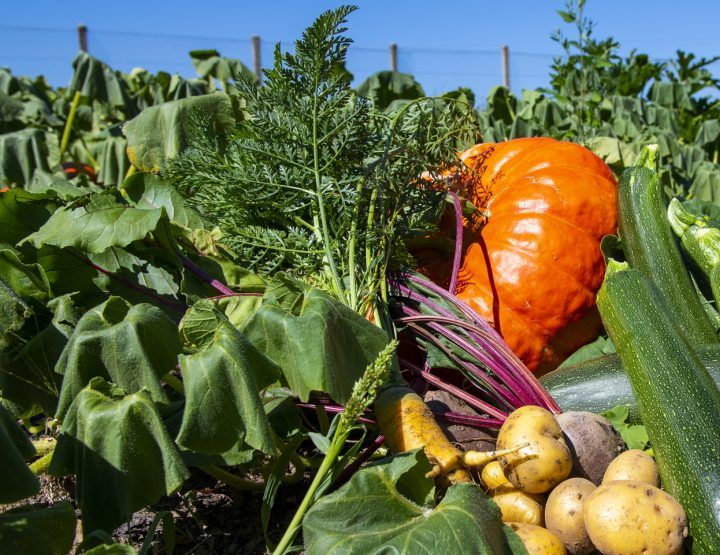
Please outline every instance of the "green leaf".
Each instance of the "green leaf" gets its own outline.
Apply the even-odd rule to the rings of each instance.
[[[22,186],[30,181],[36,169],[50,172],[54,162],[52,154],[53,147],[51,142],[54,136],[36,128],[29,128],[14,132],[0,135],[0,187],[12,184]]]
[[[90,253],[99,253],[113,246],[124,247],[135,241],[143,239],[156,228],[163,214],[162,208],[145,210],[117,204],[112,197],[103,195],[94,196],[88,205],[74,208],[66,207],[58,209],[42,227],[29,238],[38,249],[43,245],[53,245],[61,248],[68,247],[75,247]]]
[[[357,88],[358,95],[372,100],[376,108],[380,110],[384,110],[397,101],[402,100],[412,100],[426,96],[423,89],[412,75],[394,71],[381,71],[371,75],[362,83]]]
[[[716,118],[702,122],[695,139],[696,143],[702,146],[715,142],[720,136],[720,123]]]
[[[124,196],[134,207],[146,209],[164,208],[170,220],[180,226],[193,229],[203,229],[203,222],[198,213],[187,207],[182,197],[173,186],[154,174],[145,172],[132,174],[123,184],[121,190]]]
[[[185,389],[186,405],[177,441],[181,446],[206,454],[220,454],[228,450],[240,440],[252,447],[269,454],[275,454],[276,450],[263,404],[260,398],[260,390],[279,379],[279,369],[261,353],[208,301],[200,301],[190,309],[183,323],[184,335],[202,350],[194,354],[182,356],[180,361]]]
[[[77,476],[76,499],[83,513],[83,529],[85,534],[97,529],[111,532],[120,524],[129,520],[133,512],[156,502],[163,495],[169,495],[180,487],[189,474],[159,415],[157,408],[146,391],[125,395],[122,390],[96,377],[78,394],[66,415],[49,470],[52,475],[59,476],[73,474]]]
[[[631,146],[615,137],[597,136],[586,141],[585,145],[603,160],[612,169],[616,176],[619,176],[625,168],[632,166],[637,156],[637,152]]]
[[[9,244],[14,245],[24,238],[38,229],[47,221],[52,212],[47,199],[49,195],[29,193],[21,189],[13,189],[0,194],[0,227],[2,231],[2,241]]]
[[[9,412],[0,404],[0,503],[8,503],[29,497],[37,493],[40,487],[38,480],[24,461],[35,455],[35,450],[31,442]],[[0,524],[0,545],[2,545],[2,528]]]
[[[224,90],[227,90],[230,81],[235,79],[238,75],[243,74],[253,75],[250,69],[239,60],[235,59],[222,57],[217,50],[211,49],[209,50],[194,50],[189,52],[192,62],[199,76],[205,78],[209,77],[217,79],[220,83]]]
[[[169,252],[158,249],[153,249],[137,243],[132,250],[116,247],[112,247],[98,254],[92,254],[88,257],[93,263],[116,275],[121,276],[128,281],[154,291],[161,295],[174,297],[179,293],[180,285],[173,274],[160,264]],[[131,294],[126,285],[111,279],[108,284],[108,290],[114,294]],[[174,257],[173,253],[169,253],[170,257]],[[143,297],[138,293],[137,298]]]
[[[321,291],[286,279],[275,284],[274,288],[266,295],[266,300],[256,311],[242,330],[254,345],[281,368],[286,382],[291,390],[306,401],[312,391],[322,391],[327,393],[336,401],[343,404],[349,399],[354,383],[362,376],[366,368],[386,345],[388,340],[385,333],[343,304]]]
[[[628,425],[627,422],[629,411],[628,407],[622,406],[616,406],[602,414],[612,425],[621,436],[629,449],[644,449],[648,445],[649,439],[645,426],[641,425]]]
[[[224,93],[217,92],[212,94],[193,97],[169,102],[143,110],[139,115],[124,125],[123,130],[128,142],[128,155],[132,164],[142,171],[159,172],[161,161],[178,156],[190,143],[188,118],[192,112],[200,112],[211,119],[213,126],[220,132],[229,130],[234,127],[236,119],[236,110],[230,97]]]
[[[79,52],[73,62],[74,72],[67,91],[72,94],[79,91],[84,98],[108,104],[124,109],[128,116],[134,116],[135,109],[130,101],[126,83],[108,66],[85,52]]]
[[[144,389],[153,401],[166,404],[168,400],[159,379],[174,368],[181,349],[176,324],[166,316],[162,310],[149,304],[131,305],[121,298],[111,297],[107,301],[85,313],[78,323],[56,366],[56,372],[64,376],[56,417],[62,420],[78,393],[96,376],[110,380],[130,394]]]
[[[336,491],[318,500],[308,512],[303,522],[303,532],[306,552],[310,555],[358,554],[388,552],[400,554],[432,553],[509,554],[514,552],[509,545],[500,517],[499,508],[474,484],[460,484],[450,487],[442,501],[434,507],[425,504],[428,496],[423,494],[432,486],[432,481],[423,476],[431,467],[419,450],[398,455],[387,461],[373,465],[357,472],[348,483]],[[424,489],[418,490],[417,481],[425,483]]]
[[[0,281],[0,352],[6,350],[16,342],[20,331],[23,327],[27,319],[31,317],[32,311],[30,307],[8,286],[2,281]]]
[[[601,336],[591,343],[585,345],[577,350],[558,366],[558,369],[568,366],[571,366],[589,360],[605,356],[616,352],[614,345],[610,339]]]
[[[313,432],[309,432],[309,436],[313,443],[322,454],[327,454],[330,447],[330,439],[326,436],[319,433]]]
[[[17,295],[25,299],[34,299],[41,302],[45,302],[50,294],[50,285],[47,277],[42,267],[37,264],[24,264],[19,255],[19,251],[9,247],[3,248],[3,244],[0,242],[0,280],[13,290]]]
[[[682,202],[682,208],[697,218],[702,220],[710,227],[720,228],[720,206],[709,201],[698,199],[691,199]]]
[[[71,551],[75,537],[77,520],[73,506],[69,502],[63,501],[41,509],[35,509],[25,506],[10,510],[0,514],[0,553],[30,555],[66,555]]]
[[[61,199],[66,201],[74,199],[92,192],[99,192],[103,190],[87,180],[88,186],[83,185],[81,180],[68,181],[65,177],[61,177],[38,169],[34,173],[32,178],[25,186],[25,190],[32,193],[40,194],[44,194],[49,196],[56,195]]]
[[[560,10],[557,10],[557,13],[560,15],[564,22],[569,23],[574,23],[576,18],[575,14],[568,12]]]
[[[53,370],[77,321],[76,311],[70,296],[62,296],[49,302],[48,307],[53,313],[52,320],[26,343],[22,347],[15,355],[0,355],[0,395],[18,418],[31,416],[40,410],[52,415],[56,408],[62,377]]]

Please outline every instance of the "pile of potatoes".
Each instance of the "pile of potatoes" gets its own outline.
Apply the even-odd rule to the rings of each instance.
[[[619,555],[642,554],[669,555],[680,553],[688,531],[686,515],[681,505],[661,488],[657,466],[653,458],[643,451],[633,450],[616,453],[617,445],[612,428],[606,420],[589,413],[567,413],[557,419],[547,410],[534,406],[525,406],[513,412],[499,431],[496,448],[505,450],[519,447],[516,451],[486,465],[480,479],[502,511],[502,520],[513,528],[530,554],[592,554]],[[610,437],[596,437],[591,430],[598,426],[609,431]],[[591,432],[581,433],[589,424]],[[564,420],[562,428],[558,420]]]

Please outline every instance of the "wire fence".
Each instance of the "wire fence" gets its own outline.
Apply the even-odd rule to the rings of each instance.
[[[187,52],[197,49],[216,49],[224,56],[239,59],[249,67],[253,68],[252,38],[239,38],[195,35],[148,33],[129,31],[117,31],[89,28],[87,32],[88,52],[114,69],[127,72],[136,67],[143,67],[153,72],[161,70],[189,77],[196,74]],[[477,96],[477,101],[481,105],[490,88],[503,83],[500,45],[494,50],[432,49],[401,45],[397,47],[397,71],[413,74],[423,86],[427,94],[437,94],[463,86],[471,88]],[[53,86],[63,86],[68,83],[72,74],[71,62],[78,50],[78,31],[74,29],[0,25],[0,66],[10,67],[15,75],[45,75]],[[509,73],[511,88],[516,91],[546,86],[553,54],[549,53],[515,52],[510,44]],[[392,68],[389,47],[371,47],[355,43],[349,50],[347,67],[354,74],[356,85],[374,72]],[[292,40],[260,40],[261,64],[265,67],[271,63],[275,43],[280,42],[282,49],[292,49]]]

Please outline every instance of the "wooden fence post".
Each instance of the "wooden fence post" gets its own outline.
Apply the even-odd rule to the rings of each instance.
[[[261,53],[261,41],[259,36],[255,35],[252,38],[252,49],[253,67],[253,71],[259,83],[262,78]]]
[[[503,82],[503,86],[509,89],[510,87],[510,79],[509,56],[509,48],[507,45],[503,45],[501,49],[501,61]]]
[[[77,27],[78,41],[79,45],[79,49],[84,52],[88,52],[87,39],[87,26],[83,24],[79,24]]]

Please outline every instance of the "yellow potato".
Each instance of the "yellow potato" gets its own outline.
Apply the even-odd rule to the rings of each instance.
[[[508,523],[519,537],[529,554],[530,555],[565,555],[567,552],[561,541],[553,534],[544,528],[535,525],[519,523]]]
[[[598,550],[607,555],[633,555],[637,554],[670,555],[678,554],[688,533],[688,525],[685,513],[681,505],[671,496],[658,488],[640,481],[631,480],[604,483],[588,496],[585,502],[584,519],[587,532],[591,540]]]
[[[502,521],[506,523],[513,522],[531,524],[540,526],[544,525],[544,520],[545,500],[542,495],[526,493],[514,487],[508,483],[507,485],[498,487],[490,498],[500,507],[502,515]]]
[[[509,483],[498,461],[493,461],[483,467],[481,474],[481,481],[486,488],[491,491]]]
[[[497,442],[497,449],[506,449],[529,443],[525,447],[514,453],[501,457],[499,461],[508,480],[518,488],[529,493],[540,493],[547,492],[569,475],[572,468],[572,458],[564,439],[562,430],[552,414],[548,411],[537,406],[528,405],[520,408],[511,413],[499,431]]]
[[[572,478],[563,482],[553,489],[548,498],[545,509],[545,527],[562,541],[568,552],[573,555],[585,555],[594,551],[594,547],[586,531],[583,512],[585,501],[590,494],[597,488],[591,481],[581,478]]]
[[[634,449],[626,451],[617,456],[609,465],[605,472],[603,479],[603,483],[621,480],[637,480],[654,486],[659,487],[660,481],[658,468],[654,458],[643,451]]]

